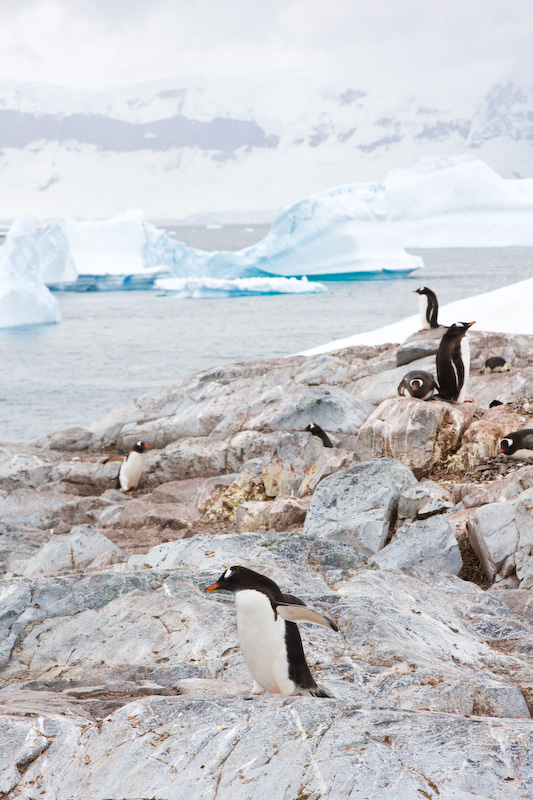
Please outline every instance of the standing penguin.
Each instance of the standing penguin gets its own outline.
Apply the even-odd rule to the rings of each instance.
[[[533,459],[533,429],[524,429],[512,432],[508,434],[501,440],[499,454],[503,454],[513,459],[520,460]]]
[[[144,467],[144,454],[148,447],[143,441],[139,441],[134,446],[127,457],[121,456],[115,456],[108,459],[103,463],[118,461],[122,462],[119,472],[118,479],[119,486],[122,491],[127,492],[137,487]]]
[[[311,674],[305,658],[301,638],[296,622],[308,622],[321,625],[334,631],[338,630],[335,623],[320,613],[307,608],[301,600],[291,595],[283,594],[277,584],[269,578],[242,566],[232,566],[223,573],[215,584],[208,587],[205,591],[226,590],[235,593],[238,631],[241,651],[254,680],[252,692],[258,694],[268,691],[286,696],[308,694],[318,697],[330,697],[325,691],[317,685]]]
[[[439,326],[437,319],[438,317],[438,303],[436,295],[432,290],[426,287],[421,287],[413,291],[419,295],[419,307],[422,325],[422,329],[438,328]]]
[[[330,439],[328,435],[319,425],[314,423],[310,423],[303,429],[299,432],[309,432],[322,440],[324,447],[333,448],[334,446]]]
[[[445,400],[458,403],[464,402],[466,391],[466,386],[470,369],[470,350],[468,338],[465,334],[474,323],[458,322],[452,324],[442,337],[436,356],[437,381],[439,386],[439,395]]]
[[[398,395],[403,396],[410,396],[418,399],[425,400],[431,399],[438,388],[433,375],[427,371],[421,370],[414,370],[405,374],[398,387]]]

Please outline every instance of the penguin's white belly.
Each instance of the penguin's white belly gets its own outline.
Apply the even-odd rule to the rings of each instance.
[[[470,346],[466,334],[461,340],[460,347],[462,360],[464,368],[464,378],[463,383],[456,401],[458,403],[463,403],[465,398],[470,369]]]
[[[268,691],[287,696],[299,693],[296,684],[290,679],[285,638],[285,622],[278,614],[276,619],[270,602],[267,596],[261,592],[249,589],[237,592],[235,596],[236,604],[238,629],[241,651],[254,680]]]
[[[430,329],[430,325],[427,319],[427,315],[429,302],[427,297],[424,293],[419,296],[419,309],[421,321],[422,329]]]
[[[119,477],[120,486],[123,491],[128,491],[136,487],[140,479],[143,470],[144,460],[144,455],[136,452],[131,452],[126,460],[120,468]]]
[[[528,460],[533,459],[533,450],[524,448],[516,451],[516,452],[506,458],[511,458],[517,460]]]

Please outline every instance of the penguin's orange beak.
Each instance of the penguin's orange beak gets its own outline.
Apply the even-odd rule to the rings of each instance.
[[[219,588],[219,584],[217,583],[213,584],[204,591],[209,592],[217,590]]]
[[[470,327],[475,324],[475,321],[474,321],[470,323],[468,323],[468,327]]]
[[[148,445],[144,444],[143,446],[143,450],[144,448],[145,450],[149,449]]]
[[[503,448],[499,450],[498,453],[498,454],[502,454],[504,452],[503,449]]]

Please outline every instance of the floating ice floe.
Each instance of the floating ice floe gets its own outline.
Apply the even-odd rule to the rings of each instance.
[[[181,298],[237,297],[248,296],[289,294],[306,294],[327,292],[327,288],[321,283],[311,282],[306,279],[265,277],[234,279],[226,279],[192,277],[188,278],[175,278],[157,279],[156,287],[163,290],[167,295],[174,295]]]
[[[29,215],[22,215],[12,226],[0,251],[0,328],[33,324],[62,322],[57,301],[38,275],[38,261],[35,245],[35,223]]]
[[[503,179],[480,159],[466,156],[425,158],[413,169],[395,169],[388,173],[384,181],[388,211],[392,224],[400,232],[404,247],[433,248],[517,246],[533,246],[533,179]]]

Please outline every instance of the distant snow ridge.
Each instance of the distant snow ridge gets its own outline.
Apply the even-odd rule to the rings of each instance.
[[[22,215],[12,226],[0,251],[0,328],[41,323],[56,323],[61,321],[61,316],[57,302],[38,274],[38,258],[35,242],[35,223],[29,215]]]

